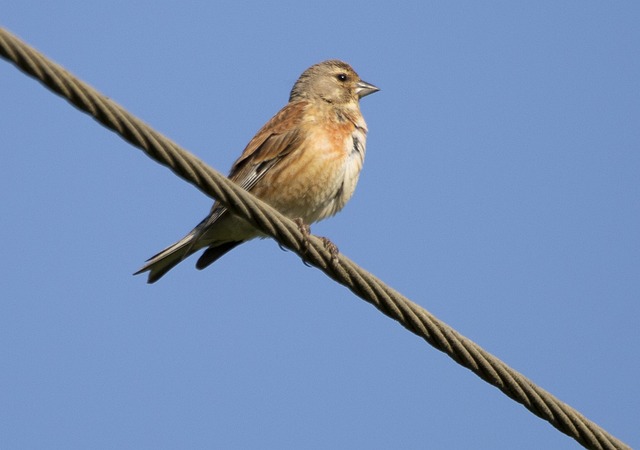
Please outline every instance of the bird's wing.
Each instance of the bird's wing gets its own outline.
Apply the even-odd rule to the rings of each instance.
[[[228,177],[249,192],[265,174],[286,155],[299,146],[301,138],[298,126],[302,120],[307,102],[303,101],[289,103],[265,124],[248,144],[242,154],[233,165]]]
[[[249,192],[267,172],[275,166],[288,154],[298,147],[303,139],[298,126],[301,122],[308,102],[302,100],[289,103],[284,107],[261,128],[245,148],[241,156],[236,160],[231,169],[228,178]],[[227,210],[224,206],[217,202],[213,205],[210,215],[199,226],[206,228],[219,219]]]

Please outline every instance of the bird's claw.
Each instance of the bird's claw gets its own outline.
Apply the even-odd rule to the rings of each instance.
[[[325,237],[321,237],[321,239],[326,250],[330,253],[332,262],[337,262],[339,253],[339,249],[338,248],[332,241]]]
[[[301,251],[303,255],[302,260],[307,267],[312,267],[308,262],[305,257],[308,253],[310,244],[309,237],[311,234],[310,226],[303,221],[302,218],[295,218],[294,222],[303,236],[303,239]]]
[[[310,226],[305,223],[301,218],[296,218],[294,222],[303,236],[303,241],[301,251],[303,255],[302,260],[306,266],[311,267],[311,266],[305,257],[309,252],[311,231]],[[332,264],[338,261],[339,250],[337,246],[329,239],[325,237],[320,237],[325,249],[330,253]]]

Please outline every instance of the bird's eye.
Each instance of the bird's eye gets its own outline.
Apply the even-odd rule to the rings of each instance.
[[[338,80],[343,82],[347,80],[347,75],[343,73],[341,73],[336,76],[336,77]]]

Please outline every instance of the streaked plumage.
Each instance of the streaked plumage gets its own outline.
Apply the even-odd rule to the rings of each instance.
[[[231,168],[228,178],[268,203],[288,217],[310,224],[331,216],[341,210],[353,194],[364,159],[366,144],[367,127],[359,108],[359,99],[378,90],[375,86],[364,82],[348,64],[337,60],[330,60],[315,65],[306,70],[296,82],[291,92],[289,103],[260,129]],[[182,239],[151,258],[136,274],[149,271],[148,283],[153,283],[178,263],[203,248],[207,248],[196,263],[198,269],[204,268],[241,243],[259,236],[258,232],[242,219],[230,213],[216,201],[207,217]]]

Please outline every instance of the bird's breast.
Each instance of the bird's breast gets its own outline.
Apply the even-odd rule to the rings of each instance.
[[[324,127],[317,123],[303,124],[302,130],[304,137],[298,148],[286,155],[265,177],[254,192],[281,212],[291,218],[301,218],[307,223],[313,223],[333,215],[342,209],[354,192],[363,163],[366,145],[366,125],[356,127],[351,121],[337,122],[325,121]]]

